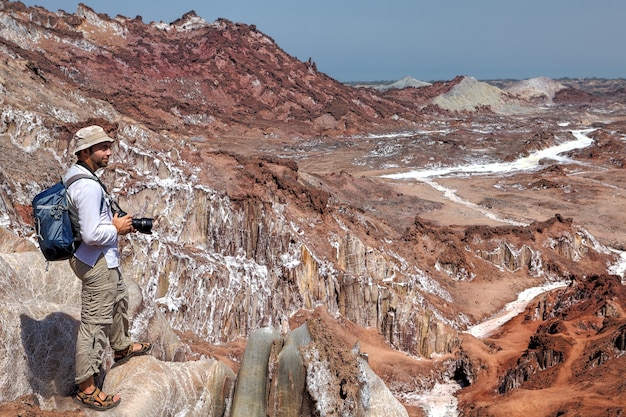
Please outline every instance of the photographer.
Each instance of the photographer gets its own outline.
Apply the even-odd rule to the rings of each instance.
[[[68,187],[68,197],[76,208],[82,242],[70,260],[70,265],[76,275],[82,282],[82,295],[81,318],[76,347],[76,370],[75,381],[78,387],[73,399],[82,405],[98,410],[105,410],[119,405],[121,399],[119,395],[106,395],[96,386],[94,377],[99,371],[104,350],[108,342],[114,351],[114,361],[121,364],[133,356],[147,354],[151,347],[150,343],[134,343],[130,340],[128,314],[128,291],[119,268],[118,236],[135,232],[131,215],[121,217],[112,212],[110,199],[100,181],[82,177]],[[78,174],[89,174],[95,176],[97,170],[107,166],[111,153],[111,146],[114,141],[100,126],[88,126],[76,132],[74,153],[79,160],[68,171],[64,179],[68,179]]]

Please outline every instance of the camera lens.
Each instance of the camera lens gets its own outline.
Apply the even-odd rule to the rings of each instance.
[[[149,218],[140,218],[138,219],[133,219],[132,221],[132,225],[135,229],[141,233],[148,234],[152,234],[151,230],[152,228],[153,223],[153,219]]]

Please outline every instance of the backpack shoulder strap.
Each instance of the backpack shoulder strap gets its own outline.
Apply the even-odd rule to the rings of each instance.
[[[108,194],[107,189],[97,176],[83,173],[79,173],[69,178],[65,181],[61,180],[65,187],[65,193],[68,205],[67,208],[72,226],[72,231],[75,241],[79,245],[81,240],[80,235],[80,226],[77,209],[69,194],[68,190],[69,186],[80,179],[87,178],[95,181],[102,187],[104,194],[100,204],[100,209],[101,211]]]
[[[86,174],[77,174],[64,181],[62,179],[62,181],[67,189],[68,187],[76,181],[84,178],[88,178],[98,182],[99,183],[100,183],[99,179],[96,177],[92,175]]]
[[[98,177],[94,175],[79,173],[67,179],[67,181],[62,181],[65,187],[67,193],[67,189],[68,189],[70,185],[79,180],[85,178],[91,179],[97,182],[102,188],[104,192],[104,198],[109,198],[108,190]],[[68,193],[68,197],[69,199],[69,195]]]

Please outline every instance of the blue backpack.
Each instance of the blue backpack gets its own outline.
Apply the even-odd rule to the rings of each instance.
[[[72,257],[81,242],[76,208],[69,200],[67,194],[67,188],[76,181],[83,178],[89,178],[99,182],[97,177],[86,174],[77,174],[65,182],[61,181],[35,196],[32,202],[35,230],[41,251],[47,261],[65,260]]]

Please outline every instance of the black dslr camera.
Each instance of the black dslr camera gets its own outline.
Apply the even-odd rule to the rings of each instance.
[[[152,234],[152,230],[153,220],[152,218],[137,218],[139,219],[132,218],[132,225],[135,229],[141,233],[146,234]],[[123,217],[128,214],[122,210],[116,202],[112,202],[112,211],[115,216],[116,213],[119,217]]]

